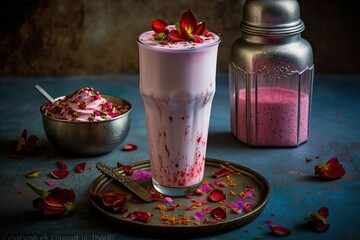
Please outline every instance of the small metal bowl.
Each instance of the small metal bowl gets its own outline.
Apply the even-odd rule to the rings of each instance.
[[[123,105],[129,105],[129,111],[117,117],[103,121],[85,122],[79,122],[55,119],[45,115],[43,109],[45,104],[41,106],[40,111],[42,115],[43,126],[46,136],[52,144],[62,152],[68,152],[79,155],[86,156],[92,156],[104,154],[111,151],[122,142],[123,142],[129,133],[130,125],[130,120],[131,104],[124,99],[102,94],[102,96],[114,104]]]

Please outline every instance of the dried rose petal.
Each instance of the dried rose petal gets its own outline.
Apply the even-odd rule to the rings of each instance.
[[[86,164],[86,162],[84,162],[77,164],[75,167],[75,171],[79,173],[80,173],[84,172]]]
[[[86,109],[86,102],[80,102],[82,103],[78,104],[78,107],[81,109]]]
[[[324,207],[322,207],[316,213],[312,213],[311,215],[306,217],[305,220],[307,221],[308,225],[312,231],[317,232],[323,232],[327,231],[330,225],[327,221],[326,219],[329,214],[328,208]]]
[[[49,190],[49,195],[43,198],[43,207],[44,215],[60,215],[65,216],[69,214],[70,212],[74,210],[75,206],[74,202],[75,200],[75,194],[73,190],[58,188],[54,188],[56,189]]]
[[[70,212],[74,210],[75,206],[75,192],[71,189],[54,188],[53,190],[46,191],[30,183],[27,183],[28,186],[38,194],[39,194],[41,198],[35,199],[33,203],[34,208],[42,210],[44,215],[50,215],[65,216],[69,214]]]
[[[213,217],[214,217],[218,220],[225,219],[227,217],[226,212],[226,208],[221,206],[219,207],[215,207],[217,208],[212,209],[210,213],[211,213]]]
[[[25,140],[25,145],[22,146],[23,150],[25,150],[29,152],[34,152],[38,146],[39,147],[41,145],[40,141],[38,137],[34,135],[30,135],[26,141]]]
[[[27,173],[26,176],[28,178],[34,178],[38,177],[41,173],[42,170],[40,168],[39,170],[35,170]]]
[[[123,166],[124,171],[126,175],[131,175],[132,173],[132,167],[130,165],[127,165]]]
[[[137,145],[129,143],[130,144],[126,144],[123,148],[123,151],[133,151],[137,149],[138,148]]]
[[[329,228],[330,224],[326,224],[321,220],[315,220],[310,223],[309,224],[309,225],[312,230],[312,231],[317,232],[321,232],[319,233],[327,231]]]
[[[114,200],[112,206],[113,210],[117,212],[123,212],[123,213],[127,211],[127,208],[125,207],[124,206],[126,199],[126,195],[124,194],[118,194]]]
[[[119,194],[113,191],[108,191],[103,194],[102,195],[102,199],[103,205],[107,207],[111,207],[116,199],[118,195]]]
[[[280,225],[269,225],[269,227],[273,234],[275,234],[277,236],[289,236],[292,232],[291,230],[287,228]]]
[[[193,215],[194,220],[199,221],[210,211],[213,209],[209,208],[206,208],[199,212],[195,212],[194,217]]]
[[[132,167],[129,165],[125,165],[119,162],[117,162],[117,166],[120,167],[122,167],[126,175],[130,176],[131,174],[132,176]]]
[[[269,224],[270,224],[274,221],[272,219],[268,219],[264,221],[264,223]]]
[[[61,179],[67,177],[69,175],[69,171],[66,169],[58,169],[60,170],[55,170],[51,172],[50,173],[51,176],[57,179]]]
[[[199,221],[201,220],[202,217],[203,219],[204,215],[202,212],[195,212],[194,217],[193,215],[194,220]]]
[[[244,205],[244,209],[246,213],[249,213],[251,211],[252,207],[253,207],[257,204],[254,202],[246,202]]]
[[[128,208],[124,207],[124,204],[120,201],[116,201],[118,202],[114,202],[113,207],[113,211],[117,212],[121,212],[124,213],[128,211]]]
[[[195,194],[198,195],[203,195],[203,192],[201,188],[198,188],[195,190]]]
[[[244,191],[240,193],[241,198],[253,198],[254,194],[256,193],[255,189],[254,189],[251,187],[245,187],[245,191]]]
[[[127,217],[127,219],[131,221],[131,220],[135,220],[145,223],[149,222],[151,220],[152,214],[148,212],[137,211],[133,211],[135,212],[129,214]]]
[[[46,183],[46,184],[50,186],[54,186],[56,183],[56,182],[50,179],[44,182]]]
[[[327,218],[328,214],[329,216],[329,212],[328,208],[324,207],[320,208],[318,211],[319,215],[320,215],[325,218]]]
[[[315,166],[315,175],[318,176],[323,179],[330,180],[341,178],[345,173],[345,171],[342,165],[337,158],[338,157],[334,157],[327,161],[327,163],[322,163],[320,166],[318,165]]]
[[[130,176],[129,177],[130,180],[135,180],[137,181],[147,179],[151,179],[152,177],[152,175],[150,171],[140,170],[134,170],[133,172],[132,170],[132,175]]]
[[[164,202],[169,203],[173,201],[174,200],[170,197],[165,197],[163,201]]]
[[[118,193],[110,190],[102,194],[101,194],[93,192],[89,192],[90,197],[95,200],[99,201],[106,207],[112,208],[112,210],[116,212],[120,212],[125,213],[128,209],[125,207],[124,206],[126,199],[126,195],[123,193]]]
[[[215,181],[209,184],[212,186],[224,187],[228,187],[228,184],[224,183],[226,182],[219,181]]]
[[[211,220],[207,219],[209,218],[204,218],[203,223],[206,223],[215,224],[219,221],[215,219]]]
[[[227,205],[228,207],[232,209],[232,211],[239,214],[242,213],[243,209],[245,205],[244,201],[242,200],[244,199],[240,199],[238,200],[233,202]]]
[[[61,161],[57,161],[57,166],[58,164],[59,169],[67,169],[67,166],[65,162]]]
[[[218,202],[223,200],[226,199],[226,194],[224,194],[222,190],[218,189],[215,189],[211,191],[209,195],[209,199],[214,202]]]
[[[219,171],[214,173],[214,175],[216,178],[220,178],[228,175],[232,172],[230,170],[223,168]]]
[[[211,190],[211,186],[207,184],[205,184],[202,186],[202,190],[206,191],[210,191]]]
[[[25,128],[20,136],[17,136],[17,141],[16,150],[17,152],[34,153],[37,148],[41,147],[41,142],[37,136],[33,135],[30,135],[28,138],[28,134],[26,129]]]

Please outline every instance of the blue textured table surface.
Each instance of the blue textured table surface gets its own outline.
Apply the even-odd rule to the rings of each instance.
[[[0,111],[1,115],[0,134],[0,239],[50,239],[132,239],[161,238],[161,236],[140,235],[138,230],[130,233],[111,225],[106,221],[93,213],[89,207],[88,189],[93,180],[100,175],[97,170],[89,171],[89,167],[95,168],[95,163],[101,161],[115,167],[117,162],[132,163],[148,158],[148,153],[143,105],[138,89],[138,76],[134,75],[111,76],[43,78],[31,77],[22,78],[12,77],[0,77],[1,100]],[[315,76],[310,138],[308,142],[296,148],[250,148],[237,141],[230,133],[229,106],[227,75],[219,74],[217,78],[217,91],[213,104],[209,134],[207,156],[239,164],[251,168],[266,177],[271,187],[271,194],[267,205],[258,218],[245,226],[232,231],[212,236],[203,237],[203,239],[238,239],[275,238],[270,232],[264,221],[271,219],[274,223],[285,226],[293,230],[293,234],[287,239],[360,239],[360,103],[360,76],[326,75]],[[55,97],[65,95],[81,87],[89,85],[103,93],[121,97],[131,102],[133,107],[131,129],[126,141],[109,154],[85,159],[81,158],[65,156],[55,150],[47,140],[43,130],[39,107],[46,101],[34,88],[34,84],[39,84]],[[87,161],[87,169],[83,174],[76,174],[73,170],[69,177],[56,181],[58,187],[75,189],[76,195],[76,209],[74,213],[64,218],[53,220],[45,220],[33,213],[32,200],[37,196],[25,185],[28,180],[46,189],[53,188],[43,183],[50,177],[45,174],[30,180],[23,176],[29,171],[41,168],[46,173],[56,169],[56,161],[65,161],[71,170],[78,163]],[[47,152],[53,153],[50,160],[45,160],[43,155],[30,155],[24,160],[12,159],[9,155],[15,148],[15,139],[25,127],[30,134],[39,136]],[[314,177],[314,166],[333,157],[338,157],[347,172],[343,178],[333,181],[321,181]],[[328,207],[330,228],[326,233],[314,233],[304,228],[304,217],[322,207]],[[138,145],[138,150],[131,152],[120,151],[125,143],[133,143]],[[311,157],[311,162],[304,161]]]

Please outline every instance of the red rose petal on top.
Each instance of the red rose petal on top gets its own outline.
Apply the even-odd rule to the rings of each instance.
[[[174,42],[179,42],[187,40],[185,39],[184,39],[182,35],[176,30],[172,30],[168,33],[168,37]]]
[[[61,179],[67,177],[69,175],[69,171],[66,169],[58,169],[60,170],[55,170],[51,172],[50,171],[50,175],[57,179]]]
[[[86,164],[86,162],[84,162],[77,164],[75,167],[75,171],[79,173],[80,173],[84,172]]]
[[[180,27],[180,33],[183,39],[187,41],[191,39],[189,32],[184,28],[181,26]]]
[[[203,23],[198,24],[194,32],[192,33],[199,36],[202,35],[203,35],[206,29],[205,22],[201,22]]]
[[[123,151],[133,151],[137,149],[138,148],[137,145],[129,143],[130,144],[125,145],[123,149]]]
[[[200,39],[200,37],[196,35],[192,35],[191,40],[196,43],[202,43],[203,41],[201,37]]]
[[[192,34],[197,26],[197,21],[195,17],[191,11],[192,10],[189,10],[183,14],[181,19],[179,23],[180,27],[184,28],[187,32],[187,33]]]
[[[209,199],[214,202],[218,202],[223,200],[226,199],[226,194],[224,194],[222,190],[218,189],[215,189],[211,191],[209,195]]]
[[[167,26],[167,23],[162,20],[158,19],[152,21],[152,27],[153,31],[157,34],[164,32]]]

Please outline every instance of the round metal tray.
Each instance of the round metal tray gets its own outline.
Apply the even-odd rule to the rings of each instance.
[[[248,213],[244,212],[239,214],[235,213],[228,209],[226,218],[215,223],[204,223],[196,224],[193,218],[194,213],[200,210],[186,210],[187,206],[194,204],[194,200],[201,202],[208,199],[208,195],[206,192],[202,195],[192,195],[191,199],[184,197],[174,197],[172,203],[167,203],[156,201],[142,204],[134,203],[129,200],[124,205],[128,208],[128,212],[124,214],[112,212],[105,208],[97,201],[90,199],[90,203],[97,212],[114,224],[138,234],[139,230],[143,234],[147,232],[156,234],[158,236],[195,237],[193,236],[216,234],[238,228],[252,221],[258,216],[265,206],[269,198],[270,190],[268,181],[260,174],[246,167],[232,163],[229,164],[236,170],[230,176],[234,186],[224,187],[219,187],[227,196],[226,203],[222,204],[214,202],[209,202],[206,206],[214,208],[219,206],[223,206],[227,204],[240,199],[238,194],[244,187],[249,186],[255,189],[257,193],[253,198],[244,200],[258,203]],[[103,175],[101,175],[92,183],[89,190],[90,192],[101,193],[111,190],[125,193],[129,199],[132,194],[118,182]],[[168,206],[181,202],[181,206],[176,208],[175,211],[164,211],[171,216],[178,217],[185,213],[190,219],[192,223],[185,225],[181,224],[173,225],[166,225],[161,219],[161,212],[154,207],[159,204]],[[221,169],[220,164],[226,164],[226,162],[214,159],[207,158],[206,163],[204,177],[203,181],[210,183],[216,181],[228,182],[226,177],[215,179],[213,174]],[[125,216],[134,211],[142,211],[149,212],[153,214],[151,221],[147,223],[143,223],[138,221],[128,221]],[[131,165],[134,170],[145,170],[150,171],[150,161],[142,161]],[[141,185],[146,186],[151,185],[151,179],[141,181]],[[116,169],[117,172],[123,173],[122,168]],[[234,196],[229,191],[238,193]],[[209,219],[213,219],[210,215]]]

